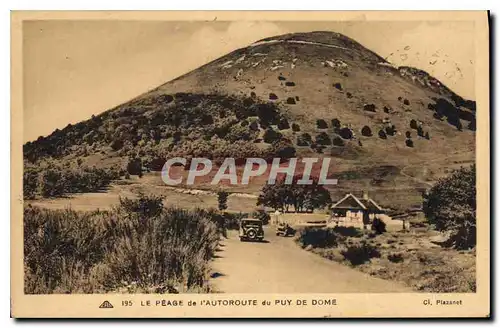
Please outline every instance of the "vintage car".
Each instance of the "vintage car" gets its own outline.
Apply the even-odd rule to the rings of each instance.
[[[262,241],[264,238],[264,233],[261,220],[251,218],[241,219],[239,233],[240,241]]]
[[[285,237],[291,235],[292,237],[295,233],[295,230],[287,223],[280,222],[282,223],[278,223],[276,227],[276,235]]]

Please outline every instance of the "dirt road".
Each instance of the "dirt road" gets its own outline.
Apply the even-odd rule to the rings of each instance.
[[[295,244],[292,237],[276,237],[273,226],[267,226],[265,230],[265,242],[239,242],[238,231],[230,231],[227,239],[223,240],[213,264],[214,273],[212,275],[211,283],[217,291],[227,293],[325,293],[342,292],[346,293],[367,292],[412,292],[412,290],[394,282],[375,278],[351,268],[323,258],[318,255],[305,251]]]

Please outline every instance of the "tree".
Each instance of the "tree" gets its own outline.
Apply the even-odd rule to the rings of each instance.
[[[331,140],[327,133],[323,132],[322,132],[316,136],[316,143],[320,145],[331,145]]]
[[[26,199],[33,199],[35,196],[37,191],[38,183],[38,174],[39,173],[34,170],[30,170],[28,169],[24,171],[23,178],[23,198]]]
[[[328,127],[328,126],[325,120],[323,119],[318,119],[316,122],[318,130],[319,129],[327,129]]]
[[[257,202],[257,205],[262,205],[271,207],[276,210],[280,210],[287,213],[292,205],[296,212],[310,211],[311,212],[317,208],[322,208],[331,203],[330,193],[322,186],[318,184],[318,180],[312,176],[312,184],[308,185],[299,185],[297,181],[303,177],[297,174],[294,178],[291,184],[285,184],[283,179],[279,180],[273,185],[265,185],[262,189]]]
[[[462,168],[453,172],[450,176],[441,179],[429,190],[423,196],[423,210],[429,222],[434,225],[438,231],[450,233],[449,245],[462,249],[473,248],[476,244],[476,168],[473,164],[470,168]]]
[[[218,199],[218,209],[221,211],[223,211],[227,209],[227,202],[229,194],[225,191],[220,191],[217,193]]]
[[[361,132],[362,135],[365,136],[372,136],[372,132],[370,128],[370,127],[365,125],[362,129]]]

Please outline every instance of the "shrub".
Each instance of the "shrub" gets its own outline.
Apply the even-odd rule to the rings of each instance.
[[[348,92],[346,94],[347,98],[352,98],[352,93]]]
[[[404,258],[402,254],[400,253],[392,253],[387,256],[387,257],[389,261],[395,263],[399,263],[404,261]]]
[[[384,110],[385,113],[389,113],[393,110],[388,106],[384,106],[383,110]]]
[[[295,98],[291,97],[288,97],[286,101],[287,104],[296,104]]]
[[[343,236],[350,237],[358,237],[362,235],[361,231],[358,229],[354,227],[353,227],[338,226],[334,228],[334,232],[335,232]]]
[[[420,126],[418,126],[417,129],[417,135],[421,137],[424,137],[424,132],[422,127]]]
[[[335,83],[334,86],[336,89],[341,90],[342,90],[342,86],[341,83]]]
[[[119,198],[120,206],[122,208],[128,213],[134,213],[139,214],[143,217],[151,217],[159,215],[163,209],[163,202],[161,196],[150,195],[146,195],[140,192],[137,199]]]
[[[285,139],[279,139],[281,140],[277,140],[273,141],[270,151],[270,155],[273,157],[278,156],[276,157],[284,158],[286,159],[295,157],[296,151],[292,144],[289,140]]]
[[[335,130],[336,129],[340,129],[341,125],[341,122],[336,118],[335,118],[331,120],[331,124],[333,129]]]
[[[142,175],[142,160],[139,158],[129,158],[129,160],[127,164],[127,172],[131,175]]]
[[[337,233],[334,229],[330,228],[323,229],[319,228],[307,227],[300,233],[298,240],[302,247],[304,248],[308,246],[317,247],[319,248],[334,247],[338,246],[341,241],[345,240],[346,238]]]
[[[370,261],[371,258],[378,258],[381,256],[379,252],[376,247],[369,244],[364,241],[363,240],[360,244],[356,244],[348,247],[340,253],[344,256],[345,260],[349,261],[351,265],[359,265],[364,263]]]
[[[352,139],[353,135],[352,130],[346,127],[339,129],[339,135],[344,139]]]
[[[409,100],[405,98],[403,101],[404,105],[408,105],[406,106],[410,105],[410,101]]]
[[[394,136],[396,133],[396,129],[395,125],[389,125],[391,126],[387,126],[385,129],[387,135]]]
[[[406,138],[411,138],[411,132],[410,131],[406,131],[405,136],[406,134]]]
[[[270,144],[277,140],[278,140],[282,137],[281,133],[275,131],[271,128],[269,127],[264,133],[263,138],[264,142]]]
[[[319,129],[327,129],[328,127],[328,126],[325,120],[323,119],[318,119],[316,122],[318,130]]]
[[[372,222],[371,227],[372,231],[374,231],[378,234],[382,234],[382,233],[386,232],[386,223],[382,220],[379,218],[375,217]]]
[[[338,146],[344,146],[344,142],[343,139],[337,136],[333,138],[333,145]]]
[[[161,293],[178,292],[176,288],[188,287],[186,291],[208,291],[205,279],[210,269],[209,262],[214,254],[219,242],[219,231],[210,211],[196,210],[191,211],[168,208],[152,212],[146,217],[133,206],[129,209],[121,205],[109,212],[78,212],[70,210],[50,210],[27,206],[24,210],[24,290],[25,294],[80,293],[88,294],[109,292],[150,293]],[[123,204],[131,204],[127,200]],[[157,204],[155,199],[152,203]]]
[[[381,131],[380,129],[378,133],[379,137],[379,138],[383,139],[387,139],[387,136],[384,130],[381,129]]]
[[[322,132],[316,136],[316,143],[319,145],[331,145],[331,140],[327,133],[323,132]]]
[[[365,136],[369,137],[372,136],[372,132],[370,128],[371,127],[369,127],[365,125],[362,129],[361,132],[362,135]]]
[[[302,135],[297,136],[297,145],[300,146],[310,146],[312,142],[312,138],[311,138],[310,134],[306,133],[300,134]]]
[[[279,130],[283,130],[291,128],[290,127],[289,123],[287,119],[284,118],[279,121],[277,126]]]
[[[417,121],[414,119],[413,118],[410,122],[410,128],[415,129],[417,129],[418,128]]]
[[[249,125],[249,129],[252,131],[256,131],[259,130],[258,123],[255,121],[251,121]]]
[[[411,138],[407,138],[405,142],[406,146],[412,148],[410,147],[414,147],[414,144]]]
[[[300,130],[300,126],[298,124],[294,123],[292,123],[292,131],[297,132],[301,131]]]
[[[286,82],[285,81],[285,86],[291,87],[295,86],[295,83],[290,81]]]
[[[270,93],[269,95],[269,99],[272,100],[277,100],[278,98],[278,96],[274,93]]]
[[[430,140],[429,132],[426,132],[425,135],[425,139]]]

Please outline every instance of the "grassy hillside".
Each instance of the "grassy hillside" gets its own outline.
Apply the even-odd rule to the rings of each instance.
[[[338,33],[326,32],[311,32],[272,37],[235,51],[115,108],[75,125],[71,125],[24,145],[25,164],[28,168],[49,161],[68,163],[82,161],[88,166],[125,168],[130,158],[141,159],[143,166],[158,171],[166,158],[177,156],[190,157],[208,157],[220,162],[223,157],[235,157],[242,160],[248,157],[332,156],[331,173],[339,179],[340,185],[330,191],[335,195],[350,191],[371,190],[385,206],[407,206],[419,204],[421,192],[450,169],[474,161],[475,127],[475,103],[462,98],[431,76],[421,70],[405,67],[397,68],[358,43]],[[255,179],[252,186],[231,186],[233,191],[257,192],[265,181]]]

